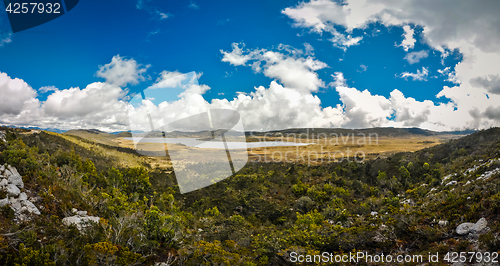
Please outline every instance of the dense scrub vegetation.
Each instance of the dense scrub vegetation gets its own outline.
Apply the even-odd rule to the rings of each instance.
[[[120,168],[115,160],[81,147],[53,134],[24,134],[23,130],[6,129],[8,144],[0,144],[0,164],[6,163],[16,167],[23,177],[26,188],[38,198],[36,204],[43,213],[28,222],[17,223],[8,207],[2,207],[0,214],[0,265],[152,265],[161,261],[168,265],[289,265],[289,254],[293,251],[304,254],[320,254],[325,251],[340,254],[354,250],[364,250],[376,254],[425,254],[437,251],[469,251],[473,245],[467,238],[458,236],[454,231],[458,224],[485,217],[491,230],[480,238],[480,250],[500,251],[500,179],[498,173],[487,179],[476,179],[483,173],[500,167],[500,161],[487,161],[500,156],[500,128],[478,132],[464,138],[413,153],[400,153],[386,159],[379,159],[362,163],[344,162],[311,166],[282,163],[250,163],[237,174],[211,186],[186,194],[180,194],[173,172],[148,167]],[[74,226],[63,226],[61,219],[72,215],[72,208],[88,211],[92,215],[101,217],[100,223],[92,225],[81,232]],[[448,221],[446,225],[438,225],[439,220]],[[447,185],[451,179],[458,183]]]

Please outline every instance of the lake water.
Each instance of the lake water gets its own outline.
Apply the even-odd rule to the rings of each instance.
[[[137,142],[138,141],[145,143],[158,143],[183,144],[190,147],[220,149],[224,149],[224,143],[219,141],[202,141],[195,138],[137,138]],[[237,149],[254,148],[265,147],[288,146],[305,146],[310,144],[308,143],[298,143],[290,142],[272,141],[267,142],[226,142],[229,149]],[[130,137],[126,137],[125,139],[134,141],[134,138]]]

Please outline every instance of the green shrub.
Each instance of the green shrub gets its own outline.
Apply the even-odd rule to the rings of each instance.
[[[8,205],[4,205],[6,206],[1,207],[0,212],[2,216],[8,219],[13,219],[15,217],[15,213],[13,209]]]

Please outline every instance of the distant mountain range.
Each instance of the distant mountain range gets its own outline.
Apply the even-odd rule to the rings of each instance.
[[[283,134],[284,136],[293,134],[305,136],[306,133],[309,138],[313,133],[316,137],[320,134],[325,134],[329,136],[334,134],[341,135],[376,134],[380,137],[396,137],[416,135],[425,136],[452,135],[469,135],[478,131],[479,130],[446,131],[434,131],[418,128],[403,128],[381,127],[376,128],[356,129],[330,128],[297,128],[280,130],[266,131],[248,131],[244,133],[248,136],[263,136],[267,134],[278,135]],[[149,133],[138,131],[128,131],[106,132],[96,129],[86,129],[62,130],[55,128],[25,127],[16,127],[19,128],[33,130],[42,130],[59,133],[65,133],[71,135],[81,135],[76,132],[105,135],[113,135],[121,137],[132,137],[132,133],[140,136],[157,137],[163,137],[163,133],[158,131]],[[201,138],[210,136],[212,132],[206,131],[194,132],[174,131],[166,133],[166,137],[170,137],[174,138],[179,137],[192,137]],[[17,128],[13,126],[5,126],[11,128]]]
[[[442,131],[440,132],[417,128],[403,128],[381,127],[376,128],[356,129],[330,128],[300,128],[261,132],[256,131],[246,132],[247,135],[260,136],[267,134],[272,134],[276,135],[283,134],[284,136],[293,134],[298,135],[302,134],[302,135],[306,134],[310,137],[313,133],[316,137],[320,134],[325,134],[328,136],[337,134],[338,135],[353,135],[358,136],[358,134],[363,134],[367,135],[372,134],[377,134],[378,136],[397,137],[415,135],[426,136],[449,135],[468,135],[477,132],[477,130],[449,131]]]

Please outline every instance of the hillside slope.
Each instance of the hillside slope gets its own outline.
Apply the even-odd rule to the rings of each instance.
[[[345,161],[311,166],[287,163],[250,163],[237,174],[205,188],[185,194],[179,193],[174,174],[169,171],[150,168],[148,164],[125,167],[120,162],[120,157],[85,148],[85,143],[71,141],[60,135],[2,128],[7,142],[0,141],[0,165],[11,165],[21,174],[24,184],[40,213],[28,221],[16,221],[9,205],[2,206],[0,214],[0,265],[153,265],[160,263],[167,265],[293,265],[292,253],[311,255],[327,252],[339,256],[354,249],[372,254],[421,255],[426,259],[429,252],[439,252],[441,265],[447,264],[444,259],[447,252],[500,252],[500,128],[494,128],[416,152],[399,153],[391,157],[358,163]],[[480,230],[456,230],[460,224],[480,222]],[[83,221],[86,217],[98,217],[99,223],[80,224],[67,221]],[[304,265],[320,265],[304,261]]]

